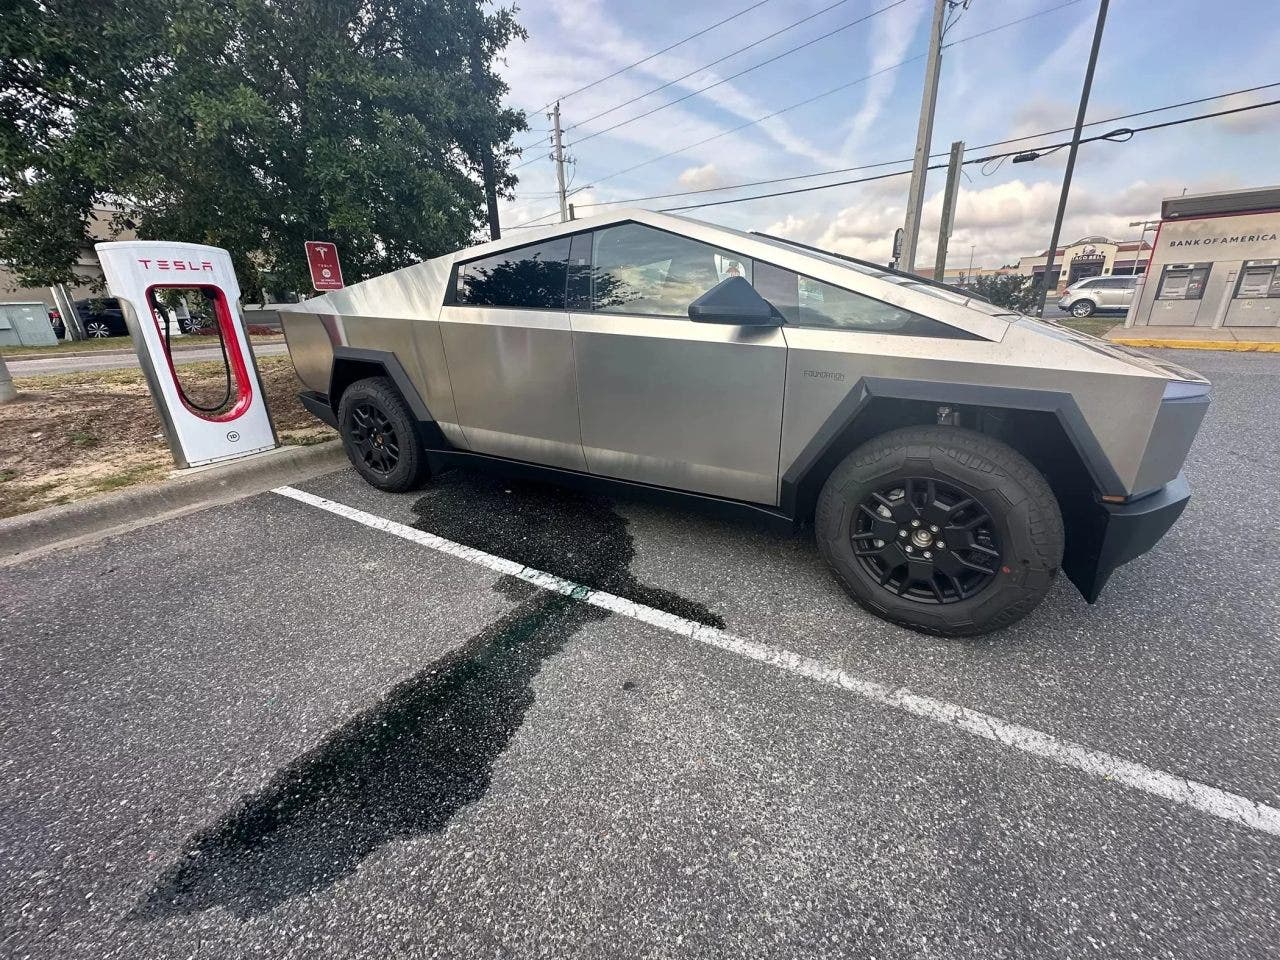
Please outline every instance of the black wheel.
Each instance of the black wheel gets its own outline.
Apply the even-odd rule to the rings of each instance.
[[[1092,300],[1082,299],[1074,302],[1070,308],[1070,313],[1077,318],[1085,318],[1093,315],[1096,311],[1096,305]]]
[[[392,381],[384,377],[372,377],[355,382],[342,393],[338,415],[341,437],[348,456],[358,472],[373,486],[392,492],[403,492],[420,486],[430,475],[425,453],[419,438],[415,418]]]
[[[923,632],[951,636],[974,636],[1007,627],[1033,610],[1045,595],[1062,560],[1063,528],[1058,503],[1044,478],[1024,457],[1006,445],[984,435],[954,427],[910,427],[883,434],[853,451],[833,471],[820,494],[814,526],[820,551],[851,595],[864,607],[886,619]]]

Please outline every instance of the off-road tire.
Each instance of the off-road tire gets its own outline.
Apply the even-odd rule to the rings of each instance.
[[[1086,318],[1095,314],[1097,310],[1097,306],[1093,301],[1086,299],[1080,299],[1071,304],[1069,311],[1073,317],[1080,318]]]
[[[1064,537],[1060,508],[1046,480],[1026,458],[1005,444],[984,435],[956,427],[907,427],[878,436],[854,450],[833,470],[820,493],[815,518],[815,532],[819,549],[838,579],[861,606],[884,619],[924,633],[955,637],[975,636],[1006,628],[1030,613],[1042,601],[1062,561]],[[905,477],[935,479],[972,497],[991,519],[1000,549],[998,572],[981,590],[968,598],[933,604],[905,598],[876,580],[857,560],[851,535],[858,506],[887,485]]]
[[[338,411],[339,430],[345,450],[354,467],[369,484],[389,492],[402,492],[418,488],[429,478],[429,467],[415,417],[392,380],[386,377],[370,377],[352,383],[342,394]],[[381,470],[361,452],[360,427],[354,420],[358,413],[365,413],[375,409],[384,417],[395,437],[397,452],[396,462],[390,469]]]

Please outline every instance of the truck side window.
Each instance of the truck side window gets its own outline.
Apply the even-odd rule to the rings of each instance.
[[[779,311],[790,325],[820,327],[899,335],[963,339],[971,338],[970,334],[937,321],[872,298],[768,264],[756,262],[756,290]]]
[[[461,265],[458,270],[456,302],[461,305],[505,307],[550,310],[564,310],[570,237],[563,237],[546,242],[513,249]]]
[[[592,305],[595,311],[687,318],[689,304],[728,276],[742,276],[751,282],[752,263],[748,258],[684,237],[638,224],[630,223],[595,231],[593,244]]]

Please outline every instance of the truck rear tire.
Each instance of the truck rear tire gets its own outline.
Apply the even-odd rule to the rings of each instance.
[[[920,632],[953,637],[975,636],[1006,628],[1031,612],[1041,602],[1060,566],[1064,542],[1062,518],[1056,499],[1043,476],[1019,452],[987,436],[955,427],[908,427],[880,435],[853,451],[835,468],[820,491],[814,526],[820,551],[856,602],[880,617]]]
[[[384,377],[370,377],[352,383],[342,394],[338,412],[339,430],[346,453],[357,471],[371,485],[389,492],[404,492],[421,486],[430,475],[425,451],[419,437],[416,419],[391,379]]]

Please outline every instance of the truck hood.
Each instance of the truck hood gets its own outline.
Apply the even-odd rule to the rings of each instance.
[[[1205,384],[1209,382],[1199,374],[1181,365],[1152,357],[1141,352],[1107,340],[1077,331],[1055,323],[1020,315],[1013,323],[1026,332],[1063,342],[1069,342],[1137,368],[1146,373],[1161,376],[1169,380]]]

